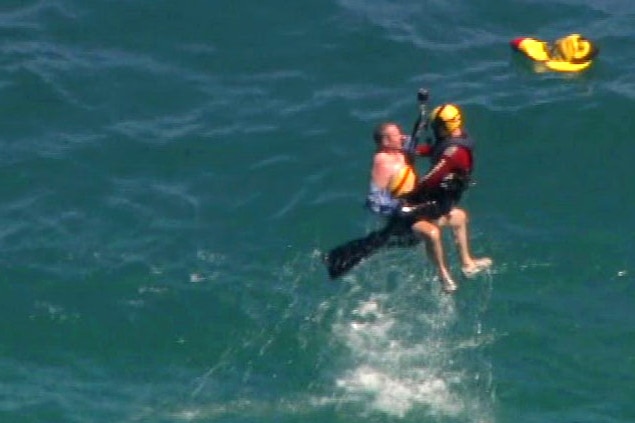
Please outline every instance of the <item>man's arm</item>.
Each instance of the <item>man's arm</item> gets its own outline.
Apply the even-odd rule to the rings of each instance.
[[[450,174],[456,172],[468,172],[471,165],[469,152],[465,149],[457,146],[450,146],[444,151],[443,155],[437,164],[425,175],[419,180],[418,187],[425,190],[433,189],[439,186],[444,179]]]
[[[415,189],[405,197],[407,201],[416,201],[425,195],[426,192],[432,191],[439,187],[444,179],[452,173],[460,171],[469,171],[471,164],[470,154],[467,150],[458,146],[450,146],[444,152],[439,162],[420,179]]]
[[[422,156],[426,157],[431,156],[433,150],[431,145],[429,144],[422,144],[424,145],[420,145],[416,146],[415,152],[417,156]]]

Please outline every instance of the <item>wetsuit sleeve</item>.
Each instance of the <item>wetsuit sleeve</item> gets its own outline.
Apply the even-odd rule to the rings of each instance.
[[[428,144],[424,144],[416,147],[415,151],[418,156],[430,156],[432,153],[432,146]]]
[[[407,138],[404,143],[403,145],[403,149],[404,153],[413,155],[416,151],[416,146],[413,138],[409,136],[407,136]]]
[[[404,144],[403,150],[407,154],[411,154],[419,156],[431,156],[433,149],[430,144],[416,145],[412,137],[408,137],[407,141]]]
[[[425,175],[420,180],[417,187],[417,191],[422,190],[432,190],[439,187],[442,181],[450,174],[456,172],[462,172],[469,173],[471,166],[471,156],[467,149],[459,146],[451,146],[446,150],[437,164]]]

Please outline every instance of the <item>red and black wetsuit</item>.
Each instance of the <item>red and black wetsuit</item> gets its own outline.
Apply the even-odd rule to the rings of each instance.
[[[473,156],[474,142],[466,133],[464,136],[448,138],[437,143],[433,146],[422,146],[417,149],[418,155],[431,155],[431,168],[419,181],[416,188],[405,197],[408,202],[414,204],[427,204],[430,206],[420,209],[427,217],[435,219],[447,213],[459,202],[463,192],[469,187],[470,177],[473,170],[474,160]]]

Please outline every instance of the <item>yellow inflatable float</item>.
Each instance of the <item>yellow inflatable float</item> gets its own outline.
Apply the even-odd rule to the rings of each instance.
[[[393,196],[397,197],[402,195],[408,193],[413,190],[416,184],[416,174],[413,168],[409,165],[405,165],[390,179],[388,188]]]
[[[530,37],[522,37],[514,39],[510,42],[512,49],[522,53],[535,62],[538,66],[537,70],[542,71],[548,70],[562,72],[579,72],[588,68],[593,62],[593,60],[599,52],[598,48],[594,46],[592,42],[579,34],[571,34],[557,40],[552,44]]]

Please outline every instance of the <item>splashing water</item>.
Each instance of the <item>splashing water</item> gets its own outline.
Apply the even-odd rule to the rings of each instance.
[[[342,395],[344,402],[364,404],[365,412],[378,412],[401,418],[415,412],[453,420],[468,417],[469,421],[478,422],[492,421],[489,403],[483,404],[484,388],[473,381],[483,378],[482,372],[489,378],[490,367],[474,369],[476,360],[469,356],[482,345],[480,333],[472,333],[465,336],[459,328],[469,322],[463,322],[454,297],[439,293],[437,284],[433,283],[429,292],[422,293],[420,288],[413,294],[413,286],[421,285],[410,275],[395,292],[376,294],[358,300],[350,311],[341,313],[339,320],[332,326],[335,335],[346,347],[350,353],[350,360],[335,382]]]

